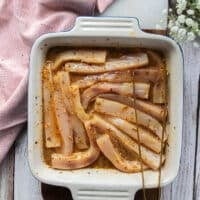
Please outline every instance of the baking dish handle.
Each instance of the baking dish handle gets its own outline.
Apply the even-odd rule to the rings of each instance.
[[[138,19],[133,17],[124,17],[119,18],[111,17],[77,17],[76,22],[74,28],[70,31],[72,31],[74,35],[78,35],[85,36],[83,35],[92,36],[113,36],[111,37],[120,36],[127,36],[131,37],[145,35],[148,33],[143,32],[140,28]]]
[[[76,189],[71,189],[73,200],[134,200],[135,195],[138,189],[134,188],[130,190],[119,188],[114,188],[116,189],[105,187],[107,188],[99,187],[102,189],[92,188],[93,187],[88,188],[84,187],[84,189],[78,188],[80,189],[74,188]]]

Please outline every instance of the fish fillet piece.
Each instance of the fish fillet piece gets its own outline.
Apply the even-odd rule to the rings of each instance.
[[[148,56],[150,61],[150,65],[151,65],[159,69],[160,73],[159,76],[159,80],[156,81],[153,87],[153,103],[159,104],[163,104],[166,103],[166,97],[167,79],[167,73],[165,65],[163,60],[159,54],[154,51],[147,51]]]
[[[56,120],[54,110],[54,106],[52,94],[53,92],[53,83],[51,73],[51,69],[52,63],[46,63],[43,70],[43,96],[44,120],[44,124],[45,142],[45,146],[48,148],[60,147],[61,145],[61,138],[57,129],[56,124]]]
[[[102,64],[106,62],[107,51],[105,50],[92,50],[80,49],[78,50],[69,50],[62,52],[56,57],[55,62],[53,67],[53,71],[54,70],[58,69],[61,65],[69,61],[78,61],[88,63],[98,64]]]
[[[138,108],[137,109],[142,111],[154,117],[160,121],[165,123],[167,115],[167,110],[164,106],[156,105],[148,101],[138,100],[140,99],[135,99],[131,97],[125,97],[117,94],[113,94],[110,93],[106,94],[102,94],[98,96],[101,97],[111,100],[116,101],[134,108]]]
[[[86,109],[91,100],[92,100],[97,96],[100,94],[105,93],[116,93],[125,96],[133,96],[134,94],[133,86],[134,87],[135,87],[135,93],[136,97],[143,98],[147,99],[149,95],[150,85],[145,83],[135,83],[135,86],[134,85],[133,83],[112,83],[102,82],[94,85],[87,89],[83,92],[81,97],[83,108]]]
[[[138,143],[137,143],[128,136],[116,128],[108,122],[99,116],[95,114],[94,114],[92,119],[91,120],[91,124],[98,128],[103,132],[107,134],[109,134],[110,137],[113,137],[120,141],[123,145],[126,148],[131,151],[135,153],[139,156],[139,147]],[[141,145],[140,144],[141,150],[141,158],[143,162],[151,168],[155,170],[159,168],[160,164],[160,155],[153,152],[147,148]],[[165,158],[164,154],[162,157],[162,162],[164,162]]]
[[[132,72],[128,70],[124,71],[119,71],[109,72],[101,74],[96,75],[78,76],[76,76],[77,81],[72,82],[72,85],[78,85],[80,89],[81,88],[84,88],[89,87],[93,85],[98,82],[111,82],[116,83],[127,82],[131,82],[133,78],[132,77]]]
[[[143,164],[143,168],[141,168],[141,164],[140,161],[134,160],[133,161],[127,160],[122,157],[118,151],[114,146],[111,141],[110,136],[106,134],[104,134],[99,137],[98,136],[97,143],[98,145],[103,154],[109,159],[116,168],[123,172],[132,173],[138,172],[142,169],[144,170],[148,168],[147,166]]]
[[[148,64],[148,57],[146,53],[138,53],[131,56],[125,57],[118,59],[112,59],[108,60],[105,64],[99,65],[91,65],[84,63],[69,62],[65,64],[65,69],[70,71],[70,72],[82,74],[94,74],[107,72],[112,71],[129,69],[136,68],[144,66]]]
[[[70,76],[68,71],[65,72],[63,71],[57,73],[57,77],[61,91],[62,97],[65,104],[67,110],[70,114],[74,114],[72,98],[71,96],[69,86],[70,88]]]
[[[81,103],[80,94],[79,87],[74,85],[75,86],[70,86],[69,90],[72,98],[73,103],[73,107],[75,112],[79,119],[83,122],[89,120],[90,116],[87,114],[83,108],[82,104]]]
[[[150,102],[144,101],[137,99],[135,101],[135,107],[142,111],[143,111],[148,114],[149,114],[157,119],[162,122],[165,122],[167,117],[167,108],[166,108],[162,106],[153,104]],[[129,98],[133,101],[134,103],[134,99]]]
[[[76,145],[76,146],[79,150],[88,149],[89,145],[88,147],[88,140],[86,132],[83,124],[81,120],[75,115],[70,115],[70,120],[74,135],[74,141]]]
[[[54,102],[55,114],[57,121],[59,132],[61,136],[62,140],[62,143],[60,148],[57,148],[57,152],[62,153],[66,155],[71,155],[73,151],[73,134],[72,127],[71,127],[69,114],[66,109],[62,96],[61,91],[59,85],[59,81],[57,76],[56,75],[53,79],[54,83],[54,90],[53,94]]]
[[[162,137],[163,128],[159,121],[154,118],[151,116],[139,110],[121,103],[113,101],[106,99],[101,98],[97,97],[95,103],[94,110],[97,112],[108,115],[121,118],[130,122],[136,123],[139,125],[141,125],[149,129],[154,133],[161,139]],[[164,134],[164,142],[167,138],[166,137],[165,131]],[[137,115],[137,122],[136,119],[136,113]]]
[[[89,149],[83,152],[80,152],[74,153],[70,156],[67,156],[63,154],[53,153],[51,157],[51,164],[53,168],[60,169],[77,169],[81,168],[86,167],[96,161],[100,154],[100,152],[99,148],[96,143],[96,132],[95,128],[91,126],[89,122],[85,122],[85,126],[88,136],[90,142],[90,146]]]
[[[167,72],[165,68],[160,68],[155,67],[151,68],[147,68],[137,69],[133,70],[133,80],[136,82],[140,81],[150,83],[154,84],[153,85],[152,93],[153,99],[152,98],[153,103],[159,104],[163,104],[166,102],[166,98],[167,80]]]
[[[61,72],[57,73],[58,84],[60,87],[61,92],[66,108],[67,112],[70,113],[70,121],[74,134],[74,141],[76,145],[77,148],[82,150],[83,149],[87,149],[88,147],[87,141],[87,137],[84,126],[80,120],[74,113],[72,98],[70,94],[70,88],[69,90],[70,84],[70,79],[69,72],[65,71],[67,72]]]
[[[105,119],[119,129],[125,133],[136,141],[138,141],[137,128],[139,135],[140,143],[144,145],[150,149],[156,152],[156,153],[160,153],[161,151],[161,140],[157,137],[147,130],[141,127],[137,127],[137,125],[130,123],[125,120],[115,117],[109,116],[105,116]]]
[[[167,76],[166,71],[165,72],[164,69],[161,77],[159,81],[158,81],[154,84],[152,94],[153,92],[153,103],[158,104],[162,104],[166,103],[167,97],[166,99],[167,83]]]
[[[163,69],[161,69],[154,67],[149,67],[147,68],[142,68],[134,69],[133,72],[133,80],[137,82],[146,82],[155,83],[161,79],[163,71]]]
[[[154,51],[148,50],[147,53],[149,60],[149,65],[155,67],[159,68],[163,68],[164,67],[164,63],[162,58],[161,57],[158,53]]]

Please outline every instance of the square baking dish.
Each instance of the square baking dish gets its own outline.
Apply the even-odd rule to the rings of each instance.
[[[30,68],[28,94],[28,154],[30,167],[34,176],[42,182],[54,185],[66,187],[70,189],[74,200],[133,200],[136,191],[142,188],[142,184],[141,173],[136,173],[130,174],[111,169],[99,169],[87,168],[76,170],[56,170],[48,166],[43,159],[43,143],[42,136],[43,132],[42,119],[42,87],[41,72],[47,51],[52,47],[58,46],[81,47],[120,47],[125,48],[144,47],[160,51],[165,55],[169,74],[168,86],[169,90],[168,94],[169,110],[169,123],[167,126],[167,131],[169,135],[165,166],[162,167],[161,178],[161,186],[171,183],[178,173],[181,151],[182,129],[183,97],[183,60],[181,51],[176,42],[169,38],[164,36],[146,33],[142,31],[136,18],[122,18],[104,17],[100,18],[94,17],[79,17],[76,21],[74,28],[67,32],[51,33],[43,35],[36,40],[32,48],[30,59]],[[145,188],[158,187],[158,172],[149,170],[144,172],[145,182]]]

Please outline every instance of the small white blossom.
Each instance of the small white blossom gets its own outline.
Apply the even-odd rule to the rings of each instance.
[[[194,10],[190,9],[188,11],[187,9],[187,14],[190,15],[194,15]]]
[[[177,6],[176,4],[177,9],[177,13],[180,14],[185,10],[187,5],[187,1],[185,0],[177,0]]]
[[[194,20],[191,18],[187,18],[185,21],[186,25],[190,27],[193,27],[194,25]]]
[[[171,29],[174,24],[173,20],[169,20],[168,27]]]
[[[197,9],[200,10],[200,0],[197,0]]]
[[[173,11],[172,8],[169,8],[169,12],[172,12]]]
[[[192,28],[196,31],[198,31],[198,22],[194,22]]]
[[[194,33],[192,32],[188,32],[187,35],[187,39],[188,41],[192,41],[195,40],[196,37]]]
[[[185,14],[184,16],[183,14],[179,16],[178,19],[177,19],[180,24],[186,23],[185,22]]]
[[[187,31],[185,30],[187,29],[181,28],[178,30],[178,35],[177,36],[179,40],[183,40],[186,36]]]
[[[172,34],[173,33],[177,33],[179,29],[179,27],[177,26],[173,26],[171,29]]]
[[[177,26],[180,26],[180,23],[177,19],[174,24]]]
[[[196,1],[188,0],[177,0],[176,7],[176,13],[172,11],[168,10],[169,19],[168,23],[169,33],[171,37],[172,37],[178,42],[195,41],[196,37],[198,40],[200,37],[200,27],[198,15],[200,10],[200,0],[194,0]],[[200,47],[200,41],[198,44],[197,39],[193,46]],[[168,11],[164,10],[162,14],[162,17]]]
[[[193,46],[196,48],[199,48],[200,46],[200,44],[197,42],[193,42]]]
[[[182,14],[182,10],[178,8],[177,10],[177,14],[180,14],[178,15]]]

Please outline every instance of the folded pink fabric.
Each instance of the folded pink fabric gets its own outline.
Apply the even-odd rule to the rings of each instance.
[[[0,118],[0,164],[11,146],[12,145],[27,119],[27,81],[28,77],[29,55],[31,47],[35,39],[43,33],[60,31],[65,30],[73,26],[75,19],[79,15],[93,15],[96,7],[101,13],[110,4],[111,4],[113,0],[9,0],[11,1],[1,0],[0,3],[0,42]]]

